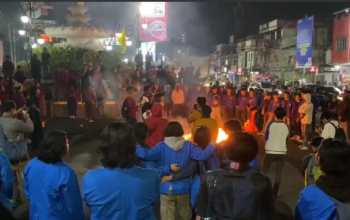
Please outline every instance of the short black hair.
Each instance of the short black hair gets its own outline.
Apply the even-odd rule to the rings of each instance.
[[[16,105],[14,101],[10,100],[8,100],[4,102],[1,105],[1,109],[2,113],[9,112],[14,109],[16,109]]]
[[[321,120],[326,119],[324,120],[329,120],[333,118],[332,116],[333,116],[331,112],[327,111],[323,111],[325,112],[322,112],[320,118]]]
[[[117,167],[122,168],[128,168],[132,166],[136,163],[136,140],[133,131],[130,126],[126,123],[122,122],[116,122],[108,125],[104,128],[99,138],[100,142],[98,148],[99,152],[102,156],[101,162],[104,167],[113,169]]]
[[[286,110],[282,107],[277,107],[274,112],[274,116],[275,115],[277,119],[282,120],[286,115]]]
[[[196,143],[200,148],[205,149],[210,142],[211,140],[211,133],[208,127],[206,126],[198,126],[200,127],[196,128],[193,139],[194,143]]]
[[[319,166],[322,171],[327,175],[349,175],[350,165],[350,148],[349,144],[343,141],[329,138],[322,141],[321,145],[318,149],[317,154],[319,161]]]
[[[206,103],[206,98],[204,97],[198,97],[197,100],[196,100],[199,105],[205,105]]]
[[[65,132],[61,131],[50,131],[44,138],[40,143],[38,147],[37,154],[37,158],[41,161],[48,164],[53,164],[58,163],[62,161],[62,157],[66,155],[68,151],[67,146],[67,137]]]
[[[126,92],[129,94],[133,93],[131,92],[136,92],[137,90],[137,88],[133,86],[129,86],[126,88]]]
[[[229,120],[224,123],[224,130],[230,132],[242,131],[242,125],[240,121],[236,119],[231,119]]]
[[[246,88],[244,87],[242,87],[240,91],[246,91]]]
[[[287,95],[290,96],[290,93],[287,91],[286,91],[283,93]]]
[[[227,157],[231,160],[240,163],[248,163],[256,158],[256,157],[258,153],[259,147],[257,139],[252,135],[246,132],[240,131],[236,131],[238,132],[231,132],[227,140],[223,142],[223,146],[226,152]]]
[[[176,121],[171,121],[164,130],[164,136],[167,137],[182,137],[184,135],[184,131],[181,124],[180,123]]]
[[[136,141],[139,145],[144,145],[146,139],[148,134],[148,128],[146,124],[142,122],[137,122],[134,126],[134,133]]]
[[[146,92],[151,89],[151,86],[148,85],[144,86],[144,87],[143,91]]]
[[[253,92],[254,93],[255,92],[254,88],[250,88],[249,91],[249,92]]]
[[[206,105],[202,105],[201,107],[202,113],[202,117],[205,118],[210,118],[210,117],[212,110],[210,106]]]
[[[277,95],[278,96],[280,94],[276,91],[272,92],[273,97],[274,96]]]
[[[324,139],[323,137],[317,136],[319,137],[314,137],[311,141],[310,145],[315,148],[321,147],[320,146],[321,144]]]

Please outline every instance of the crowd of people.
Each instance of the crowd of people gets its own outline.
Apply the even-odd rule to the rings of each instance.
[[[0,206],[1,218],[12,219],[12,208],[22,203],[25,195],[30,205],[30,219],[84,219],[83,202],[91,210],[91,219],[154,219],[154,206],[159,202],[161,219],[172,220],[179,219],[252,219],[271,220],[278,219],[274,202],[278,196],[284,164],[286,160],[288,139],[299,141],[301,150],[312,148],[313,152],[304,158],[301,173],[305,180],[305,186],[296,205],[294,216],[295,220],[324,219],[349,220],[350,151],[348,130],[350,98],[346,95],[340,103],[335,99],[321,100],[308,90],[293,96],[284,88],[281,95],[277,91],[249,90],[243,86],[238,90],[231,86],[222,86],[218,83],[206,88],[194,83],[182,83],[181,77],[189,77],[184,73],[174,74],[166,68],[149,68],[150,73],[145,75],[138,69],[133,73],[127,68],[116,67],[108,80],[112,86],[105,85],[100,67],[87,63],[81,76],[82,95],[86,110],[86,117],[91,123],[99,112],[102,117],[104,103],[109,97],[119,102],[124,122],[115,122],[106,126],[99,137],[98,153],[101,158],[101,168],[89,171],[84,175],[80,192],[77,175],[62,159],[69,151],[69,144],[66,133],[54,130],[43,137],[40,119],[41,94],[39,81],[29,90],[27,98],[20,83],[14,84],[14,92],[1,102],[0,137],[2,152],[0,156]],[[62,75],[60,80],[70,87],[70,116],[75,117],[77,96],[74,91],[77,80]],[[265,144],[265,154],[261,165],[256,160],[259,149],[257,138],[251,132],[255,131],[264,136]],[[187,138],[182,124],[170,119],[186,118],[192,127],[191,138]],[[276,165],[273,182],[265,175],[274,162]],[[29,158],[27,144],[36,150],[36,157]],[[322,108],[320,127],[316,122],[316,112]],[[228,136],[220,140],[220,129]],[[23,173],[24,179],[24,194],[20,182]]]

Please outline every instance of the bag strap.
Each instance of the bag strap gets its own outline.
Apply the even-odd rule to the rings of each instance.
[[[337,126],[331,122],[329,122],[336,130],[342,128],[339,126]]]

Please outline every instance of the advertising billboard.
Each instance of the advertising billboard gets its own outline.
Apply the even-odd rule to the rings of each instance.
[[[296,68],[310,68],[312,65],[312,56],[313,40],[314,18],[312,15],[311,17],[307,17],[302,19],[298,21],[297,28],[297,36],[296,53],[296,57],[295,61]]]
[[[167,2],[141,2],[140,4],[139,29],[139,41],[144,42],[156,42],[167,41]],[[147,28],[143,29],[142,24],[147,24]]]

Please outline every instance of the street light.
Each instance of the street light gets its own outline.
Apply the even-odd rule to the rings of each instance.
[[[25,30],[19,30],[18,33],[19,31],[19,35],[23,36],[24,34],[25,36],[26,32]]]
[[[142,23],[142,25],[141,25],[143,29],[147,29],[148,25],[147,23]]]
[[[37,41],[37,43],[41,45],[45,43],[45,40],[41,38],[38,38]]]
[[[28,16],[21,16],[21,21],[24,23],[28,23],[30,19]]]
[[[34,49],[37,48],[37,44],[34,43],[31,47]]]
[[[125,58],[124,61],[126,63],[128,63],[128,58]]]
[[[340,68],[339,64],[338,66],[337,64],[335,67],[336,70],[339,70]]]
[[[121,33],[115,33],[115,35],[117,38],[121,37]]]
[[[108,51],[109,51],[113,49],[113,47],[109,45],[108,45],[104,48]]]
[[[126,42],[126,46],[131,46],[132,45],[132,41],[131,40],[127,40]]]

